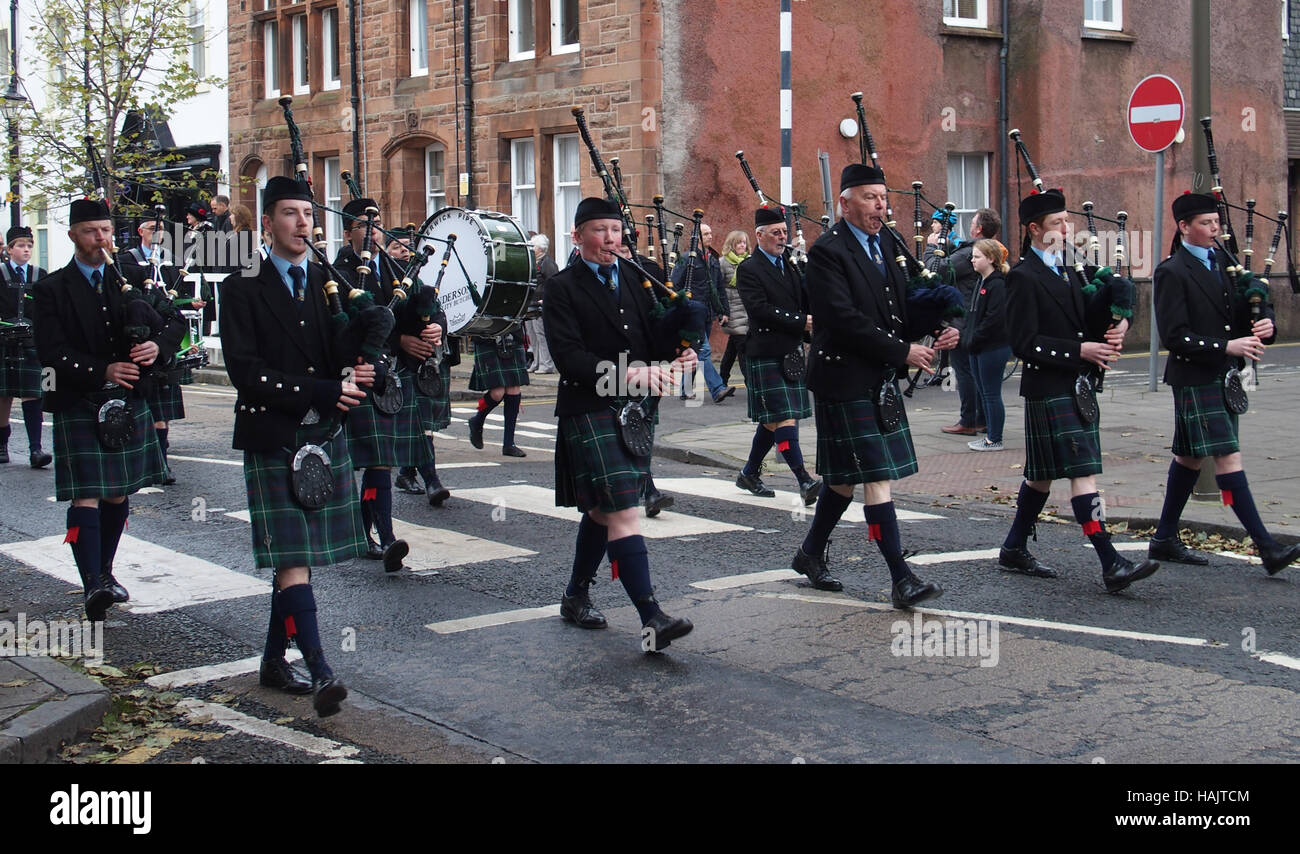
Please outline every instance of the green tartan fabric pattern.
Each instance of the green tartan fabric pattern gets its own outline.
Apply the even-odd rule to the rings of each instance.
[[[491,344],[485,346],[477,341],[474,353],[474,364],[467,388],[473,391],[485,392],[498,387],[524,386],[529,384],[526,353],[522,344],[503,350]]]
[[[617,419],[613,411],[603,411],[561,417],[556,448],[556,506],[575,506],[584,512],[595,508],[608,513],[640,506],[650,475],[651,457],[637,458],[626,451],[619,437]]]
[[[169,422],[181,420],[185,418],[184,404],[180,384],[174,383],[165,385],[155,382],[151,386],[146,398],[154,421],[164,421]]]
[[[133,494],[143,487],[160,484],[165,476],[165,464],[146,402],[138,398],[127,398],[132,409],[135,431],[132,441],[122,450],[114,451],[104,448],[97,437],[98,406],[84,399],[68,410],[53,415],[53,449],[57,501],[85,498],[114,497]]]
[[[393,416],[384,415],[374,406],[372,394],[368,393],[362,404],[348,411],[345,433],[354,469],[390,466],[419,466],[427,456],[427,442],[416,394],[414,374],[403,365],[396,373],[402,383],[403,405]]]
[[[1066,394],[1038,400],[1025,399],[1026,461],[1023,475],[1027,481],[1040,481],[1091,476],[1102,472],[1099,432],[1099,422],[1086,426],[1079,417],[1072,395]]]
[[[1174,455],[1199,458],[1229,455],[1240,450],[1238,435],[1239,416],[1227,410],[1224,402],[1222,381],[1198,386],[1174,386],[1175,425],[1172,451]]]
[[[440,366],[440,372],[443,383],[443,394],[436,398],[432,398],[420,393],[417,388],[416,394],[420,425],[423,431],[439,432],[451,424],[450,390],[451,384],[451,368],[445,359]]]
[[[812,416],[812,404],[804,382],[792,383],[785,379],[781,371],[782,358],[749,357],[746,375],[748,418],[756,423],[767,424],[788,420],[801,420]]]
[[[0,397],[27,398],[38,398],[42,396],[41,381],[41,366],[36,349],[30,348],[9,347],[0,349]]]
[[[292,453],[287,449],[268,452],[244,452],[244,471],[251,521],[251,533],[256,566],[280,569],[303,566],[321,566],[344,562],[365,554],[366,543],[361,521],[359,501],[346,439],[342,433],[327,443],[320,444],[329,433],[316,426],[300,427],[295,437],[298,446],[310,442],[319,443],[329,456],[334,492],[332,502],[318,510],[306,510],[297,503],[293,492],[291,472]]]
[[[817,439],[816,470],[826,483],[841,485],[897,480],[916,473],[919,469],[909,426],[905,414],[897,428],[889,433],[882,433],[877,417],[875,403],[866,397],[848,401],[827,401],[818,399],[815,408]]]

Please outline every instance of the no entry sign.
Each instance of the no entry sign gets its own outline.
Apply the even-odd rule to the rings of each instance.
[[[1161,152],[1173,143],[1182,125],[1185,110],[1183,96],[1177,83],[1169,77],[1157,74],[1149,76],[1139,82],[1133,91],[1128,102],[1127,121],[1131,137],[1138,146],[1148,152]]]

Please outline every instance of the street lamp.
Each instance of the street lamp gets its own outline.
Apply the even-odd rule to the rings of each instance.
[[[0,104],[0,111],[7,120],[10,143],[11,164],[13,171],[10,184],[10,227],[21,225],[21,206],[19,198],[21,178],[21,172],[18,165],[19,143],[16,119],[28,104],[28,99],[19,91],[18,64],[18,0],[11,0],[10,50],[11,62],[9,85]]]

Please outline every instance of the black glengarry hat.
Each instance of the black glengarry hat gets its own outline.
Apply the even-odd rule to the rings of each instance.
[[[282,176],[276,176],[269,179],[263,193],[263,210],[268,213],[272,211],[274,206],[278,201],[287,200],[312,202],[313,198],[306,186],[297,180]]]
[[[1181,195],[1176,197],[1172,204],[1173,217],[1176,222],[1185,221],[1199,215],[1218,212],[1218,205],[1216,200],[1213,196],[1186,191]]]
[[[840,191],[856,186],[872,184],[886,184],[885,177],[883,171],[874,166],[862,164],[849,164],[843,168],[840,181]]]
[[[79,199],[73,201],[70,208],[69,225],[75,225],[83,222],[111,220],[111,215],[106,203],[101,200]]]
[[[1043,216],[1067,210],[1063,190],[1056,188],[1040,192],[1034,191],[1020,202],[1018,210],[1019,218],[1022,225],[1027,225]]]
[[[784,207],[770,207],[766,205],[755,210],[755,226],[760,227],[768,225],[780,224],[785,222]]]
[[[583,198],[576,209],[574,223],[575,228],[590,220],[601,219],[611,219],[622,220],[622,215],[620,209],[612,203],[602,198],[594,197]]]

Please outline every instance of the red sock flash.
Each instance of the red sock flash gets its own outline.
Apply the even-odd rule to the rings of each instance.
[[[611,561],[611,580],[617,580],[619,577],[618,561],[614,560],[616,561]]]
[[[363,490],[362,500],[363,502],[376,500],[377,496],[377,489],[373,487]]]
[[[1233,506],[1234,501],[1232,490],[1222,490],[1221,492],[1222,502],[1224,506]]]
[[[790,442],[787,440],[783,440],[777,444],[778,451],[783,453],[789,450],[790,446]]]
[[[77,543],[79,534],[80,526],[69,527],[67,531],[64,542],[66,544],[73,544]]]
[[[878,541],[882,540],[881,527],[879,523],[870,523],[868,526],[868,537],[869,541]]]
[[[1082,524],[1082,530],[1085,536],[1091,536],[1102,532],[1102,525],[1100,521],[1095,520],[1091,520]]]
[[[286,616],[284,620],[286,635],[289,639],[295,637],[297,633],[295,620],[293,616]]]

